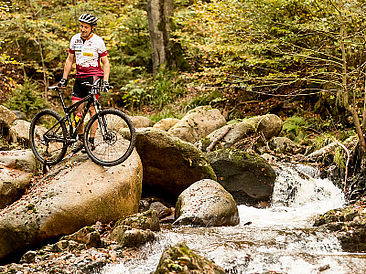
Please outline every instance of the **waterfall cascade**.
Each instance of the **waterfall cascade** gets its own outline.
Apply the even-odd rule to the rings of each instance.
[[[110,265],[104,268],[103,273],[150,273],[154,271],[165,247],[184,241],[192,249],[221,266],[229,273],[261,273],[266,272],[295,273],[362,273],[366,267],[366,261],[363,254],[342,252],[341,246],[335,236],[330,233],[312,227],[314,217],[329,210],[342,207],[345,201],[342,191],[329,180],[319,178],[317,170],[309,166],[282,164],[275,167],[277,175],[271,206],[267,208],[261,209],[242,205],[238,205],[240,216],[240,225],[233,227],[211,227],[207,228],[189,227],[179,227],[159,232],[159,240],[141,247],[139,251],[139,258],[116,265]]]

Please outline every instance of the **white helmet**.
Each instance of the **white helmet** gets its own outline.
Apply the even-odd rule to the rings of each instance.
[[[82,14],[79,18],[78,20],[81,22],[86,23],[92,26],[98,25],[97,24],[98,18],[92,15],[88,14]]]

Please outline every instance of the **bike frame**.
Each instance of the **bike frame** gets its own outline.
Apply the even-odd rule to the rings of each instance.
[[[62,122],[66,124],[66,120],[69,126],[68,133],[66,140],[68,145],[76,141],[77,134],[77,130],[81,124],[84,120],[88,111],[91,106],[94,106],[97,115],[101,109],[101,107],[96,97],[97,92],[99,87],[92,86],[90,93],[79,101],[75,103],[68,107],[66,106],[61,93],[58,86],[49,87],[50,91],[54,89],[57,91],[59,97],[65,114],[59,122],[55,124],[53,128]],[[75,128],[73,128],[71,118],[71,114],[73,114],[76,109],[83,103],[87,103],[83,107],[81,119],[75,124]],[[59,141],[64,141],[63,139]],[[56,138],[59,139],[61,138]]]

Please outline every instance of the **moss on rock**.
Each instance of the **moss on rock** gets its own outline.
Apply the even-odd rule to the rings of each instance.
[[[156,274],[175,273],[213,273],[221,274],[225,273],[224,269],[217,265],[213,262],[197,254],[190,249],[188,247],[185,243],[180,243],[176,245],[166,249],[163,253],[161,257],[157,268],[154,273]]]

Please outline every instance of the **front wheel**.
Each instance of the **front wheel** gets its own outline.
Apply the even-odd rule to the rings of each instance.
[[[61,161],[65,155],[67,148],[66,140],[67,134],[67,130],[65,125],[58,113],[50,109],[45,109],[36,114],[34,118],[32,119],[29,132],[29,138],[31,147],[34,154],[39,161],[44,164],[54,165]]]
[[[129,117],[121,111],[116,109],[106,109],[91,117],[85,129],[84,143],[86,151],[89,156],[96,164],[104,166],[113,166],[121,163],[127,159],[131,154],[135,144],[136,136],[135,129]],[[94,138],[94,143],[90,142],[90,138]]]

